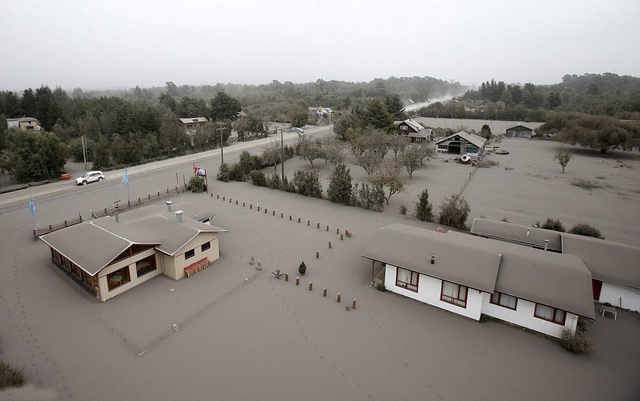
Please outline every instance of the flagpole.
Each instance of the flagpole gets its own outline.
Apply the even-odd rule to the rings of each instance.
[[[33,203],[32,196],[31,187],[29,187],[29,200],[30,198],[29,204],[29,208],[31,212],[32,218],[32,223],[34,236],[34,240],[37,240],[35,219],[34,213],[35,211],[35,207]]]

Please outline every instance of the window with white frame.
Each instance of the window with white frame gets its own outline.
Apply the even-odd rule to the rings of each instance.
[[[560,309],[547,306],[540,304],[536,304],[534,315],[535,317],[555,323],[559,324],[564,325],[566,317],[566,312]]]
[[[496,291],[492,294],[490,302],[497,305],[507,308],[511,309],[516,310],[517,304],[517,298],[506,294],[501,293]]]
[[[442,281],[442,286],[441,295],[440,300],[459,306],[466,308],[467,293],[468,291],[467,287],[446,281]]]
[[[409,290],[417,292],[418,290],[419,273],[415,272],[405,269],[401,268],[397,268],[396,286],[408,289]]]

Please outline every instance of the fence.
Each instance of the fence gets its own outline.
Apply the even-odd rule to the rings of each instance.
[[[107,207],[97,210],[92,210],[91,214],[94,219],[114,214],[117,211],[125,208],[129,209],[149,203],[156,200],[169,196],[176,195],[187,190],[187,185],[179,186],[176,185],[174,188],[167,188],[166,191],[158,191],[154,194],[148,194],[147,197],[139,197],[133,200],[128,200],[126,205],[122,206],[116,204],[115,206]]]
[[[83,220],[82,216],[79,213],[78,217],[67,220],[63,220],[65,221],[53,224],[33,230],[32,231],[33,236],[35,241],[39,236],[67,227],[77,224],[81,223]]]
[[[91,216],[95,219],[113,214],[117,211],[125,208],[130,209],[134,207],[140,206],[162,198],[178,194],[187,191],[187,185],[179,186],[176,185],[174,188],[167,188],[166,191],[158,191],[154,194],[148,194],[147,197],[140,197],[134,200],[129,200],[125,206],[119,206],[117,203],[115,206],[107,207],[95,211],[91,210]],[[78,217],[67,220],[36,229],[31,231],[35,241],[40,236],[70,226],[81,223],[83,219],[79,213]]]

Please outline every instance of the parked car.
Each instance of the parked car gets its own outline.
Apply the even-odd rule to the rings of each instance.
[[[78,178],[76,178],[76,184],[79,185],[85,185],[92,182],[98,181],[102,181],[105,177],[102,171],[91,171],[86,173],[82,176]]]
[[[304,133],[304,129],[298,127],[294,127],[290,129],[289,132],[293,133],[297,133],[300,134]]]

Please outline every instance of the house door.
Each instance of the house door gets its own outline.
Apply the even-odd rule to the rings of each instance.
[[[450,142],[448,146],[448,153],[453,154],[461,154],[461,142]]]
[[[602,287],[602,281],[594,279],[592,279],[593,297],[594,300],[597,301],[599,300]]]

